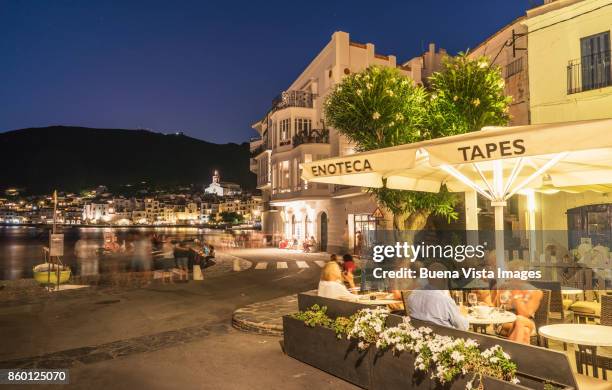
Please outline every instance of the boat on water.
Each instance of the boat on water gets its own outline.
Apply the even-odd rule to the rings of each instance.
[[[68,266],[50,263],[44,263],[33,267],[33,275],[36,282],[43,285],[53,285],[62,284],[68,282],[70,278],[71,274],[71,270]]]
[[[36,282],[49,288],[55,285],[59,287],[59,284],[66,283],[70,279],[71,271],[69,267],[62,264],[61,257],[63,254],[64,238],[63,234],[58,234],[56,222],[57,210],[57,191],[54,191],[53,197],[54,201],[53,227],[50,233],[49,247],[43,247],[44,257],[45,262],[37,265],[33,267],[33,275]]]

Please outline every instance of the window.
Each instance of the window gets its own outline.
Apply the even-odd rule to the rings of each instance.
[[[291,120],[289,119],[285,119],[280,121],[280,140],[279,145],[281,146],[286,145],[290,143],[291,131]]]
[[[295,118],[295,124],[294,128],[296,134],[299,134],[303,132],[309,133],[311,129],[311,125],[312,123],[311,119],[303,118]]]
[[[281,190],[285,190],[290,188],[290,175],[289,160],[280,162],[279,167],[280,181],[279,179],[280,184],[279,189]]]
[[[610,34],[608,31],[580,39],[581,60],[582,91],[605,87],[611,85],[612,77],[610,63]]]

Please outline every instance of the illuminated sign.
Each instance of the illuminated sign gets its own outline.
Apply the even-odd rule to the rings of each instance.
[[[463,161],[467,162],[482,159],[486,159],[508,157],[524,154],[526,150],[525,148],[523,139],[517,139],[513,141],[504,141],[489,143],[482,145],[463,146],[456,149],[463,153]]]
[[[354,173],[368,171],[372,171],[372,166],[368,159],[358,159],[356,160],[348,160],[339,162],[331,163],[324,163],[320,165],[313,165],[311,169],[313,176],[334,175],[338,175],[350,173]]]

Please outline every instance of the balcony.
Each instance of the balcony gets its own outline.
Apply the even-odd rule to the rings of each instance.
[[[304,91],[285,91],[280,95],[275,98],[272,103],[272,109],[275,110],[282,109],[288,107],[294,107],[313,108],[313,102],[315,95],[310,92]]]
[[[265,142],[262,143],[262,144],[251,150],[250,155],[251,157],[255,157],[259,155],[263,152],[267,150],[271,150],[271,147]]]
[[[582,58],[569,61],[567,68],[567,93],[571,94],[607,87],[612,85],[611,51],[603,51],[591,55],[580,57]]]
[[[329,131],[326,129],[314,129],[302,131],[294,135],[292,141],[294,148],[302,144],[312,144],[310,143],[329,144]]]

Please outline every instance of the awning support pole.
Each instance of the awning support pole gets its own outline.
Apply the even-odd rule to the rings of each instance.
[[[496,261],[497,265],[500,269],[505,270],[506,268],[505,250],[504,237],[504,208],[506,205],[506,201],[492,201],[491,204],[494,208],[495,216],[495,245]]]

